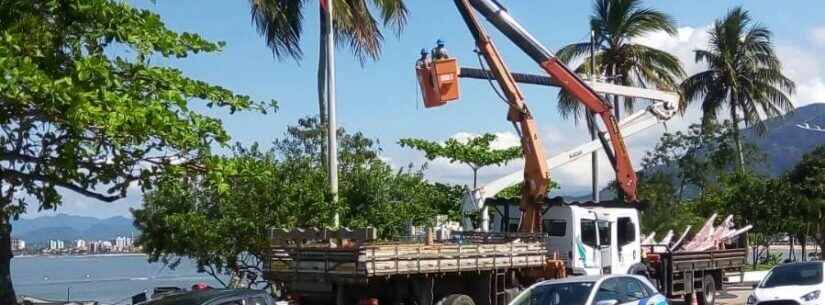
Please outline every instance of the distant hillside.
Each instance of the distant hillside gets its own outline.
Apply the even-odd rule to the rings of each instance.
[[[768,129],[766,135],[757,135],[753,128],[744,129],[742,133],[745,141],[756,145],[766,157],[766,162],[755,168],[759,172],[774,177],[783,175],[799,162],[805,154],[812,151],[817,147],[825,144],[825,133],[809,131],[796,126],[800,124],[820,125],[825,128],[825,103],[817,103],[798,108],[793,112],[782,117],[770,119],[766,123]],[[603,189],[600,194],[602,200],[616,197],[611,190]],[[590,200],[589,194],[582,196],[572,196],[565,199],[572,201]]]
[[[753,129],[746,129],[743,134],[748,142],[755,144],[767,157],[766,168],[760,169],[763,173],[773,176],[778,176],[784,174],[799,162],[804,154],[812,151],[817,147],[825,144],[825,133],[809,131],[796,126],[807,123],[825,127],[825,102],[801,107],[784,117],[767,121],[768,132],[764,137],[757,135]]]
[[[60,240],[69,241],[78,239],[97,240],[110,240],[120,236],[138,235],[138,231],[133,225],[133,220],[120,216],[104,219],[63,214],[59,214],[54,216],[44,216],[31,219],[23,219],[12,222],[13,229],[12,234],[15,238],[22,239],[33,245],[38,244],[43,244],[50,240]]]

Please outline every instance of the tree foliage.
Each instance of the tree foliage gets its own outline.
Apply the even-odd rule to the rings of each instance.
[[[424,181],[422,169],[409,167],[395,170],[379,158],[380,147],[360,133],[351,134],[339,129],[341,160],[339,198],[337,206],[330,206],[321,147],[325,135],[318,119],[301,119],[298,125],[289,127],[285,138],[277,139],[272,150],[262,151],[256,146],[245,148],[237,145],[232,155],[211,157],[205,164],[208,170],[195,172],[180,168],[167,171],[158,187],[145,197],[144,207],[133,212],[138,226],[142,232],[138,242],[150,256],[150,260],[168,260],[183,256],[193,258],[204,271],[214,274],[235,274],[243,271],[260,272],[260,259],[269,246],[268,233],[270,228],[323,227],[331,226],[334,213],[340,212],[342,226],[351,228],[376,227],[381,238],[394,238],[402,235],[407,225],[431,225],[437,215],[446,214],[458,218],[461,188]]]
[[[587,76],[592,70],[594,75],[607,77],[613,82],[627,86],[654,87],[666,90],[675,90],[684,75],[681,62],[673,55],[663,51],[633,42],[637,38],[652,32],[663,31],[671,35],[676,34],[675,22],[672,17],[660,11],[644,7],[641,0],[595,0],[590,18],[590,29],[595,35],[595,58],[590,58],[591,42],[581,42],[568,45],[559,50],[557,54],[562,61],[569,63],[580,58],[583,62],[574,71]],[[558,107],[563,116],[573,116],[577,121],[583,112],[582,104],[566,91],[560,91]],[[624,98],[625,109],[631,112],[636,101],[631,98]],[[617,98],[613,107],[618,111],[620,104]]]
[[[479,169],[487,166],[498,165],[503,165],[512,160],[522,157],[522,148],[517,146],[504,149],[492,149],[491,145],[496,139],[496,135],[487,133],[480,136],[471,138],[465,142],[452,138],[442,143],[419,139],[400,139],[399,144],[403,147],[408,147],[422,151],[429,160],[433,160],[437,158],[447,158],[451,163],[458,162],[468,165],[473,171],[474,175],[474,182],[473,186],[475,189],[477,182],[477,173]]]
[[[731,10],[725,17],[715,22],[713,28],[709,30],[710,38],[707,49],[695,50],[695,62],[707,64],[707,69],[688,78],[680,85],[687,102],[701,101],[704,123],[716,120],[720,110],[728,110],[735,127],[732,136],[737,146],[739,171],[744,169],[746,163],[742,154],[741,140],[738,129],[740,121],[744,121],[745,126],[754,126],[759,133],[764,133],[766,127],[763,123],[763,118],[771,118],[793,110],[793,105],[789,97],[795,92],[795,83],[782,73],[782,65],[775,52],[771,37],[771,31],[752,20],[748,12],[739,6]]]
[[[709,194],[728,189],[724,177],[736,164],[735,149],[729,136],[733,128],[729,121],[722,124],[711,123],[705,126],[697,124],[691,125],[686,132],[664,133],[653,149],[647,152],[642,161],[642,169],[639,174],[639,196],[649,203],[649,208],[642,213],[642,227],[645,232],[665,232],[670,229],[679,232],[689,225],[693,225],[695,230],[699,228],[706,217],[715,212],[724,212],[710,209],[702,209],[700,204],[708,198]],[[747,158],[754,167],[758,166],[764,157],[753,144],[746,145]],[[680,217],[673,217],[675,212]]]
[[[811,232],[821,249],[825,249],[825,146],[820,146],[812,152],[804,156],[802,161],[793,168],[788,175],[788,182],[795,187],[797,196],[793,197],[792,203],[796,205],[791,207],[798,215],[796,223],[803,232]]]
[[[212,145],[226,143],[229,139],[219,120],[199,113],[189,107],[192,100],[206,105],[225,107],[232,112],[250,109],[265,110],[269,108],[219,86],[189,78],[181,70],[150,65],[149,59],[163,57],[183,58],[194,53],[219,51],[223,44],[210,42],[195,34],[174,32],[166,28],[159,16],[149,11],[136,9],[123,2],[106,0],[71,0],[67,1],[1,1],[0,6],[0,99],[0,169],[3,187],[0,199],[0,258],[0,304],[14,304],[15,299],[7,269],[11,254],[7,244],[10,232],[9,221],[24,212],[30,204],[36,204],[38,209],[56,209],[62,202],[61,189],[104,201],[113,201],[124,197],[132,185],[150,186],[157,171],[173,162],[190,165],[209,152]]]

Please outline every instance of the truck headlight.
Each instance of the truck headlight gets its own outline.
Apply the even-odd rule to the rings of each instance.
[[[746,304],[748,305],[752,305],[756,304],[757,300],[755,296],[752,293],[748,298]]]
[[[820,295],[820,290],[815,290],[817,291],[814,291],[802,296],[801,299],[806,302],[814,301],[815,300],[819,299]]]

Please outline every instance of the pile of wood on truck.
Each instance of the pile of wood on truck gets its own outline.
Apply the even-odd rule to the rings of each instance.
[[[444,106],[460,97],[460,78],[488,79],[508,108],[505,116],[521,138],[524,163],[523,171],[509,175],[469,192],[461,206],[465,215],[481,214],[481,221],[477,224],[465,217],[462,231],[439,230],[439,234],[429,231],[422,239],[398,240],[379,240],[374,229],[345,230],[303,229],[272,230],[272,246],[265,263],[265,275],[291,302],[299,304],[380,304],[505,305],[523,289],[538,281],[569,276],[609,274],[634,274],[646,276],[671,297],[688,296],[698,293],[700,304],[713,304],[727,272],[740,272],[747,255],[739,242],[723,250],[716,241],[712,247],[699,247],[680,252],[673,250],[670,242],[644,245],[640,232],[639,211],[644,205],[636,196],[637,179],[622,133],[632,134],[670,119],[678,111],[679,95],[673,92],[608,84],[591,74],[586,81],[574,73],[531,35],[496,0],[453,0],[476,45],[480,67],[460,67],[457,59],[451,58],[442,42],[430,52],[423,50],[414,67],[426,108]],[[546,158],[537,123],[517,83],[560,87],[578,100],[592,116],[598,139],[559,155]],[[570,203],[548,196],[550,170],[597,151],[604,152],[614,170],[620,199],[613,201]],[[536,62],[547,75],[512,73],[475,14],[482,15],[511,42]],[[603,94],[622,96],[651,102],[647,108],[618,121]],[[521,198],[518,202],[492,199],[502,189],[523,182]]]

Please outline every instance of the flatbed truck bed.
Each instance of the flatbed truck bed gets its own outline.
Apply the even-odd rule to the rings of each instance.
[[[689,252],[679,252],[665,251],[661,253],[649,254],[646,261],[650,272],[649,277],[656,284],[659,291],[671,298],[681,297],[689,301],[693,294],[696,293],[698,304],[709,305],[715,303],[716,292],[724,289],[727,274],[736,273],[741,274],[746,263],[747,253],[747,247],[738,247],[733,249]]]
[[[423,305],[434,304],[440,301],[461,301],[460,294],[471,298],[476,305],[503,305],[523,287],[543,278],[561,276],[558,269],[549,270],[547,266],[553,262],[541,237],[503,234],[471,234],[463,238],[431,243],[415,240],[403,242],[382,242],[375,240],[373,233],[367,229],[345,233],[339,231],[315,230],[311,232],[299,230],[287,231],[274,230],[272,234],[272,248],[266,258],[264,275],[269,281],[277,284],[281,290],[290,294],[292,299],[308,304],[355,304],[365,300],[374,300],[380,304],[391,304],[411,301]]]

